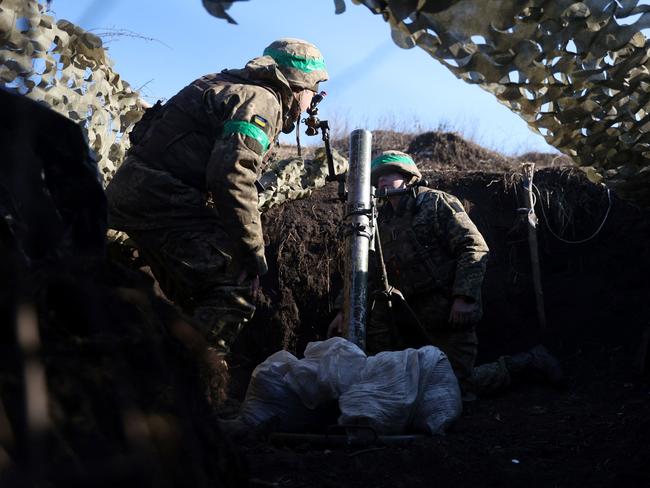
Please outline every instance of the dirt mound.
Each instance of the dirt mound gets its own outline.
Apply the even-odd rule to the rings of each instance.
[[[374,130],[372,134],[372,158],[387,150],[398,150],[410,154],[416,161],[422,171],[464,171],[507,172],[518,171],[522,162],[534,162],[537,168],[552,167],[574,167],[575,165],[569,157],[561,154],[534,152],[529,152],[513,157],[503,155],[467,140],[457,133],[436,131],[415,134],[384,130]],[[272,159],[283,159],[297,157],[297,149],[295,145],[287,144],[280,144],[273,149]],[[320,135],[315,138],[303,138],[303,144],[306,140],[310,145],[302,147],[303,158],[312,158],[316,148],[321,146]],[[345,138],[332,140],[332,147],[347,157],[349,140]]]
[[[448,170],[467,171],[501,172],[518,170],[522,162],[534,162],[537,167],[570,167],[575,165],[568,156],[558,154],[535,152],[530,152],[514,157],[505,156],[497,152],[485,148],[464,138],[457,133],[436,131],[413,134],[384,130],[372,131],[372,158],[384,150],[399,150],[410,154],[417,162],[422,170],[450,171]],[[342,154],[347,154],[348,146],[348,139],[340,139],[333,142],[333,146]]]
[[[422,169],[430,169],[445,170],[449,169],[471,171],[508,171],[516,168],[513,160],[466,140],[457,134],[449,132],[429,132],[416,136],[405,151],[414,157]]]

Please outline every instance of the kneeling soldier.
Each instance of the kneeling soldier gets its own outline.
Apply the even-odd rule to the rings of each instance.
[[[481,288],[485,273],[489,249],[484,239],[456,197],[445,192],[418,186],[421,174],[412,158],[400,151],[386,151],[373,160],[371,168],[372,183],[381,191],[412,188],[411,191],[389,197],[378,213],[378,228],[389,285],[396,287],[392,296],[406,301],[401,313],[395,313],[386,300],[375,298],[371,305],[367,328],[367,353],[372,354],[386,350],[397,350],[431,344],[441,349],[449,358],[466,398],[477,394],[495,392],[506,388],[512,380],[532,374],[553,382],[560,381],[562,374],[558,362],[540,345],[524,353],[501,357],[495,362],[475,367],[478,345],[476,326],[482,315]],[[377,270],[372,268],[376,261],[371,255],[369,296],[380,297],[382,293],[371,293],[378,289]],[[339,331],[343,325],[340,313],[330,325],[330,334]]]

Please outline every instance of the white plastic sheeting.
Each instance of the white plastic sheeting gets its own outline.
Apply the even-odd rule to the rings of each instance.
[[[303,360],[285,351],[276,352],[254,370],[241,412],[242,420],[250,425],[272,424],[275,430],[291,432],[306,431],[316,427],[323,421],[319,409],[337,401],[341,413],[338,420],[340,424],[360,424],[373,427],[379,434],[398,434],[410,432],[442,433],[460,415],[462,408],[460,389],[448,359],[437,347],[429,346],[418,349],[385,352],[369,357],[353,343],[341,338],[332,338],[326,341],[308,343]]]

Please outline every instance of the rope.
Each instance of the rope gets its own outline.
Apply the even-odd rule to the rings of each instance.
[[[584,239],[572,241],[559,236],[550,226],[550,222],[545,212],[543,200],[540,190],[534,183],[533,188],[537,191],[540,201],[540,205],[546,225],[551,234],[557,239],[567,244],[580,244],[585,243],[595,238],[600,232],[604,226],[608,218],[612,205],[611,193],[609,188],[606,189],[608,200],[608,207],[601,223],[592,235]],[[537,200],[535,199],[535,204]]]

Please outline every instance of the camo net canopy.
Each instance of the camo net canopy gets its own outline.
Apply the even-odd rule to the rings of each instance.
[[[45,7],[36,0],[0,0],[0,85],[42,102],[56,111],[81,124],[87,135],[90,147],[94,150],[105,181],[111,177],[122,158],[128,145],[127,133],[135,122],[140,119],[146,105],[135,91],[112,68],[101,39],[65,20],[57,21],[45,12]]]
[[[111,179],[129,147],[128,132],[141,117],[148,104],[114,71],[101,39],[66,20],[57,21],[45,12],[45,6],[36,0],[0,0],[0,85],[43,103],[56,111],[81,124],[96,155],[105,185]],[[287,200],[305,198],[315,189],[325,186],[327,163],[322,153],[317,153],[313,160],[289,159],[271,163],[261,178],[266,189],[260,195],[260,209],[264,211]],[[347,160],[336,154],[335,164],[338,175],[347,171]]]
[[[643,30],[650,28],[650,3],[636,0],[595,0],[580,2],[564,0],[352,0],[381,16],[391,25],[394,42],[404,48],[421,47],[466,82],[478,84],[519,115],[551,144],[583,166],[592,180],[604,180],[629,197],[650,205],[650,107],[650,81],[647,40]],[[100,38],[64,20],[55,21],[37,0],[0,0],[0,84],[43,102],[83,125],[106,180],[111,177],[128,147],[128,131],[141,116],[147,103],[112,68]],[[226,12],[234,1],[201,0],[210,13],[234,22]],[[336,12],[344,12],[344,0],[335,0]]]
[[[356,4],[362,4],[391,24],[393,41],[402,48],[420,47],[443,64],[462,80],[479,85],[524,119],[533,130],[544,136],[547,142],[573,158],[576,163],[588,169],[587,173],[594,181],[604,179],[624,194],[650,203],[647,187],[650,182],[650,80],[647,39],[643,31],[650,27],[650,3],[636,0],[593,0],[581,2],[566,0],[352,0]],[[233,3],[216,0],[203,0],[205,5],[218,4],[227,7]],[[345,10],[344,2],[336,0],[337,13]]]

